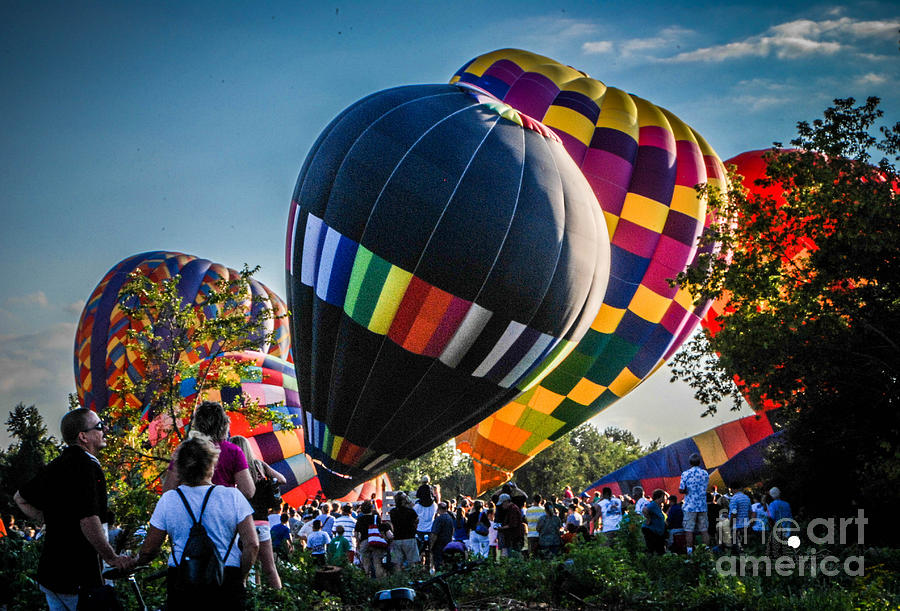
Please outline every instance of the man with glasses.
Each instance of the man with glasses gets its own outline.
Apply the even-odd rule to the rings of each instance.
[[[46,597],[50,611],[64,610],[75,611],[80,595],[103,585],[100,558],[113,567],[127,569],[135,563],[131,557],[117,554],[108,541],[103,527],[109,518],[105,477],[96,454],[106,445],[104,425],[95,412],[85,408],[78,408],[67,413],[61,420],[60,429],[67,447],[33,479],[17,491],[14,498],[18,506],[30,519],[46,522],[45,542],[38,567],[37,580]]]

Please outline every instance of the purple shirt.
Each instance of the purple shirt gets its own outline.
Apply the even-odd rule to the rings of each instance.
[[[216,443],[220,450],[220,454],[216,464],[212,479],[212,484],[231,487],[235,487],[235,475],[241,471],[248,469],[248,464],[245,456],[242,450],[234,444],[228,441],[222,441]]]
[[[241,471],[249,468],[246,458],[242,450],[234,444],[228,441],[213,442],[220,450],[220,454],[215,467],[212,479],[212,484],[228,487],[235,487],[236,483],[235,478],[236,474]],[[175,469],[175,461],[171,460],[167,470],[170,472]]]

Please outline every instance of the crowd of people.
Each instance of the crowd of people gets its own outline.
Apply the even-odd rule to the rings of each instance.
[[[279,562],[289,562],[295,548],[306,548],[315,564],[355,566],[374,578],[420,565],[432,572],[470,557],[493,559],[508,557],[555,557],[584,541],[595,540],[613,545],[623,529],[640,526],[648,552],[659,554],[669,552],[692,554],[697,538],[719,552],[738,551],[758,538],[774,554],[783,553],[789,532],[784,519],[792,517],[790,507],[775,487],[764,498],[743,490],[720,492],[709,485],[709,476],[696,453],[690,459],[691,467],[682,474],[678,495],[655,489],[648,496],[639,485],[628,495],[614,495],[608,486],[597,493],[575,495],[569,486],[558,496],[529,495],[510,482],[488,500],[466,497],[442,498],[440,487],[423,477],[418,488],[356,503],[345,503],[314,499],[298,509],[281,503],[271,492],[285,477],[254,456],[249,442],[243,437],[228,437],[229,420],[220,403],[205,402],[195,410],[190,433],[176,451],[164,481],[164,492],[152,513],[138,555],[120,554],[116,542],[122,530],[105,526],[112,521],[107,505],[105,478],[96,455],[105,444],[105,427],[96,413],[85,409],[70,410],[60,426],[68,448],[38,476],[16,493],[15,500],[24,515],[44,527],[38,534],[9,520],[5,526],[6,535],[32,538],[47,534],[36,578],[51,611],[82,609],[79,601],[103,591],[103,565],[126,571],[155,557],[168,537],[171,543],[167,579],[167,609],[178,610],[210,603],[221,609],[243,609],[246,584],[264,581],[271,588],[280,589]],[[209,589],[184,584],[184,566],[190,559],[199,523],[223,564],[217,583]],[[50,502],[59,497],[62,488],[69,503]],[[781,536],[770,537],[773,524]]]

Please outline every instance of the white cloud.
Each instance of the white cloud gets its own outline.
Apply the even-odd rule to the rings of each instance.
[[[828,79],[817,79],[813,82],[809,82],[806,78],[797,77],[777,80],[762,78],[748,79],[737,82],[720,102],[727,103],[730,107],[739,108],[744,112],[753,113],[796,104],[798,99],[811,98],[826,104],[831,100],[824,92],[831,91],[839,83]]]
[[[883,75],[878,74],[874,73],[867,73],[857,78],[855,82],[858,86],[879,85],[886,83],[888,79]]]
[[[0,335],[0,411],[0,417],[4,422],[9,411],[18,403],[37,406],[51,434],[59,436],[58,423],[67,408],[66,394],[74,392],[73,357],[73,342],[76,325],[72,323],[57,323],[35,333],[12,335]],[[4,448],[10,441],[4,429],[0,434],[0,443]]]
[[[79,316],[83,310],[86,302],[83,300],[78,300],[67,305],[62,308],[67,313]]]
[[[586,54],[605,54],[611,52],[613,48],[613,43],[610,41],[596,41],[592,42],[585,42],[582,46],[582,51]]]
[[[660,29],[656,36],[644,38],[629,39],[618,42],[607,40],[584,42],[581,50],[586,54],[605,54],[616,50],[621,57],[634,57],[644,55],[649,52],[667,47],[675,47],[688,38],[694,35],[695,31],[679,26],[672,26]]]
[[[49,387],[56,388],[62,386],[71,390],[73,386],[72,353],[76,325],[72,323],[58,323],[42,331],[28,334],[0,336],[0,404],[9,403],[8,399],[27,401],[23,398],[32,395],[36,397],[43,396]]]
[[[15,297],[11,297],[6,300],[6,304],[13,306],[30,306],[47,307],[49,303],[45,293],[42,291],[37,291],[37,292]]]
[[[817,21],[806,19],[799,19],[773,26],[764,32],[738,41],[696,49],[658,60],[666,62],[719,62],[735,58],[775,56],[780,59],[785,59],[836,54],[840,52],[859,54],[852,42],[861,39],[886,39],[896,36],[900,21],[882,20],[861,21],[845,17],[836,19]]]

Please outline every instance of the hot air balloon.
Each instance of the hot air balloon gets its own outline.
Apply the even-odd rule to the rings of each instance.
[[[374,94],[346,109],[322,132],[301,169],[289,216],[286,254],[289,310],[308,452],[313,457],[326,495],[336,497],[398,461],[418,456],[459,433],[541,379],[582,338],[600,306],[609,272],[608,241],[603,216],[588,183],[551,130],[495,99],[472,89],[447,84],[399,87]]]
[[[698,256],[697,240],[706,222],[706,201],[696,193],[695,184],[709,183],[723,189],[726,175],[720,159],[701,136],[671,113],[640,98],[608,86],[575,69],[527,51],[504,49],[477,57],[460,69],[450,82],[473,85],[543,123],[556,133],[590,184],[606,218],[611,244],[611,276],[604,302],[586,335],[566,359],[540,383],[458,437],[456,446],[474,457],[479,492],[509,480],[512,472],[555,441],[629,392],[651,373],[690,335],[704,311],[695,306],[689,293],[668,283]]]
[[[202,399],[228,404],[239,398],[242,405],[254,401],[262,407],[289,417],[297,429],[283,430],[268,422],[252,428],[241,411],[228,411],[231,435],[241,435],[247,438],[256,457],[264,461],[285,476],[287,482],[281,486],[283,500],[294,506],[302,505],[308,498],[314,498],[320,489],[312,462],[304,452],[301,409],[293,365],[282,359],[256,351],[226,352],[211,363],[207,360],[199,363],[198,376],[205,376],[209,370],[224,360],[250,365],[244,376],[220,388],[202,389],[197,378],[187,378],[181,382],[180,393],[183,403],[193,405]]]
[[[222,265],[190,255],[175,252],[153,251],[132,256],[120,262],[107,272],[88,298],[77,327],[74,350],[74,368],[79,403],[99,412],[122,406],[122,396],[114,392],[123,376],[137,382],[144,374],[144,364],[135,352],[126,345],[127,330],[141,330],[144,322],[130,319],[120,308],[123,298],[121,291],[131,273],[136,271],[157,282],[180,275],[178,289],[184,304],[202,304],[205,295],[215,288],[217,282],[235,279],[239,273]],[[290,359],[290,340],[287,320],[283,317],[261,321],[259,349],[280,358]],[[250,306],[249,316],[257,316],[262,308],[270,308],[277,317],[286,313],[286,305],[275,293],[258,281],[250,279],[250,295],[236,296],[236,303],[248,305],[253,296],[262,297],[261,303]],[[208,357],[213,348],[212,342],[207,342],[186,355],[192,363]],[[141,398],[130,395],[126,400],[133,406],[144,406],[144,417],[148,418],[147,407]],[[208,318],[217,316],[217,307],[206,305],[201,313]],[[267,343],[262,335],[275,332],[274,342]]]
[[[660,488],[674,494],[678,491],[681,473],[690,468],[689,459],[692,453],[700,454],[702,461],[701,466],[710,472],[710,485],[716,485],[722,488],[750,485],[757,482],[762,471],[765,450],[781,437],[780,411],[777,410],[749,416],[723,424],[699,434],[679,441],[640,458],[594,482],[584,491],[590,494],[602,492],[602,487],[610,487],[614,494],[630,494],[633,486],[642,486],[645,492]]]

